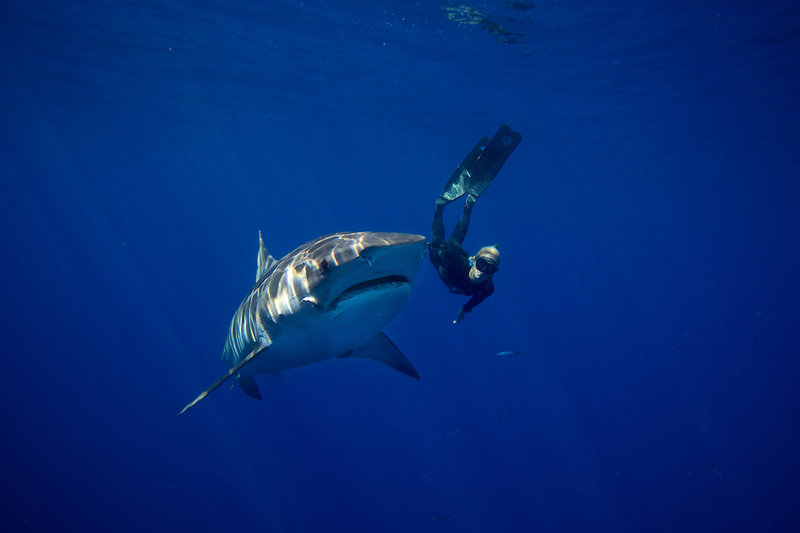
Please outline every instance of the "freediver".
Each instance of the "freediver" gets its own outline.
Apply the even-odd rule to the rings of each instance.
[[[436,200],[432,228],[432,240],[429,244],[429,256],[441,279],[452,293],[472,296],[459,310],[453,324],[461,322],[465,315],[494,292],[493,275],[499,270],[500,254],[496,246],[482,246],[475,255],[471,255],[462,245],[468,228],[473,207],[480,196],[489,186],[502,166],[522,139],[520,134],[504,124],[491,139],[483,137],[452,174],[442,193]],[[445,206],[466,194],[467,195],[461,216],[449,239],[445,240],[443,214]]]

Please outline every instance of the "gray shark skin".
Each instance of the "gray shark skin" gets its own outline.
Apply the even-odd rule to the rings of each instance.
[[[426,239],[421,235],[371,232],[347,232],[327,235],[302,245],[278,261],[267,252],[259,232],[258,268],[255,285],[234,314],[223,350],[222,360],[231,365],[231,369],[181,411],[178,416],[196,404],[227,379],[235,375],[241,388],[253,398],[261,398],[252,376],[260,373],[278,375],[282,371],[338,357],[363,357],[375,359],[415,379],[420,379],[417,371],[382,331],[405,305],[427,248]]]

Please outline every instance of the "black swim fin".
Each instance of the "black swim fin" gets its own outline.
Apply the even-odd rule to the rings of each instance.
[[[448,203],[457,199],[467,193],[470,183],[471,172],[481,154],[490,142],[489,137],[483,137],[462,162],[453,173],[447,183],[441,196]]]
[[[480,153],[473,167],[469,168],[469,184],[467,189],[470,195],[477,198],[487,189],[502,166],[522,139],[521,134],[514,132],[508,125],[503,125]]]

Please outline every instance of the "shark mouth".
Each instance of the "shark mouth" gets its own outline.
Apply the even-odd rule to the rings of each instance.
[[[344,301],[369,291],[386,289],[399,287],[405,284],[410,284],[410,282],[406,277],[397,275],[392,275],[362,282],[352,286],[345,290],[341,295],[337,297],[333,304],[333,307]]]

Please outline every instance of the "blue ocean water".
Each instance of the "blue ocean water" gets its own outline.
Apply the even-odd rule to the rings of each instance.
[[[800,202],[800,14],[795,2],[688,1],[399,2],[273,1],[34,1],[6,1],[0,8],[0,205],[2,370],[0,378],[2,531],[631,531],[796,531],[800,522],[799,258]],[[258,230],[276,257],[321,234],[352,229],[429,234],[433,203],[449,175],[478,139],[506,123],[523,134],[522,142],[475,208],[466,247],[498,242],[504,258],[493,295],[458,325],[450,324],[464,298],[450,294],[426,261],[409,303],[385,331],[423,375],[418,383],[371,361],[339,359],[259,379],[263,402],[223,386],[178,420],[173,415],[226,370],[219,357],[231,316],[254,282]],[[514,358],[494,355],[507,349],[525,353]],[[451,228],[459,206],[446,213]]]

